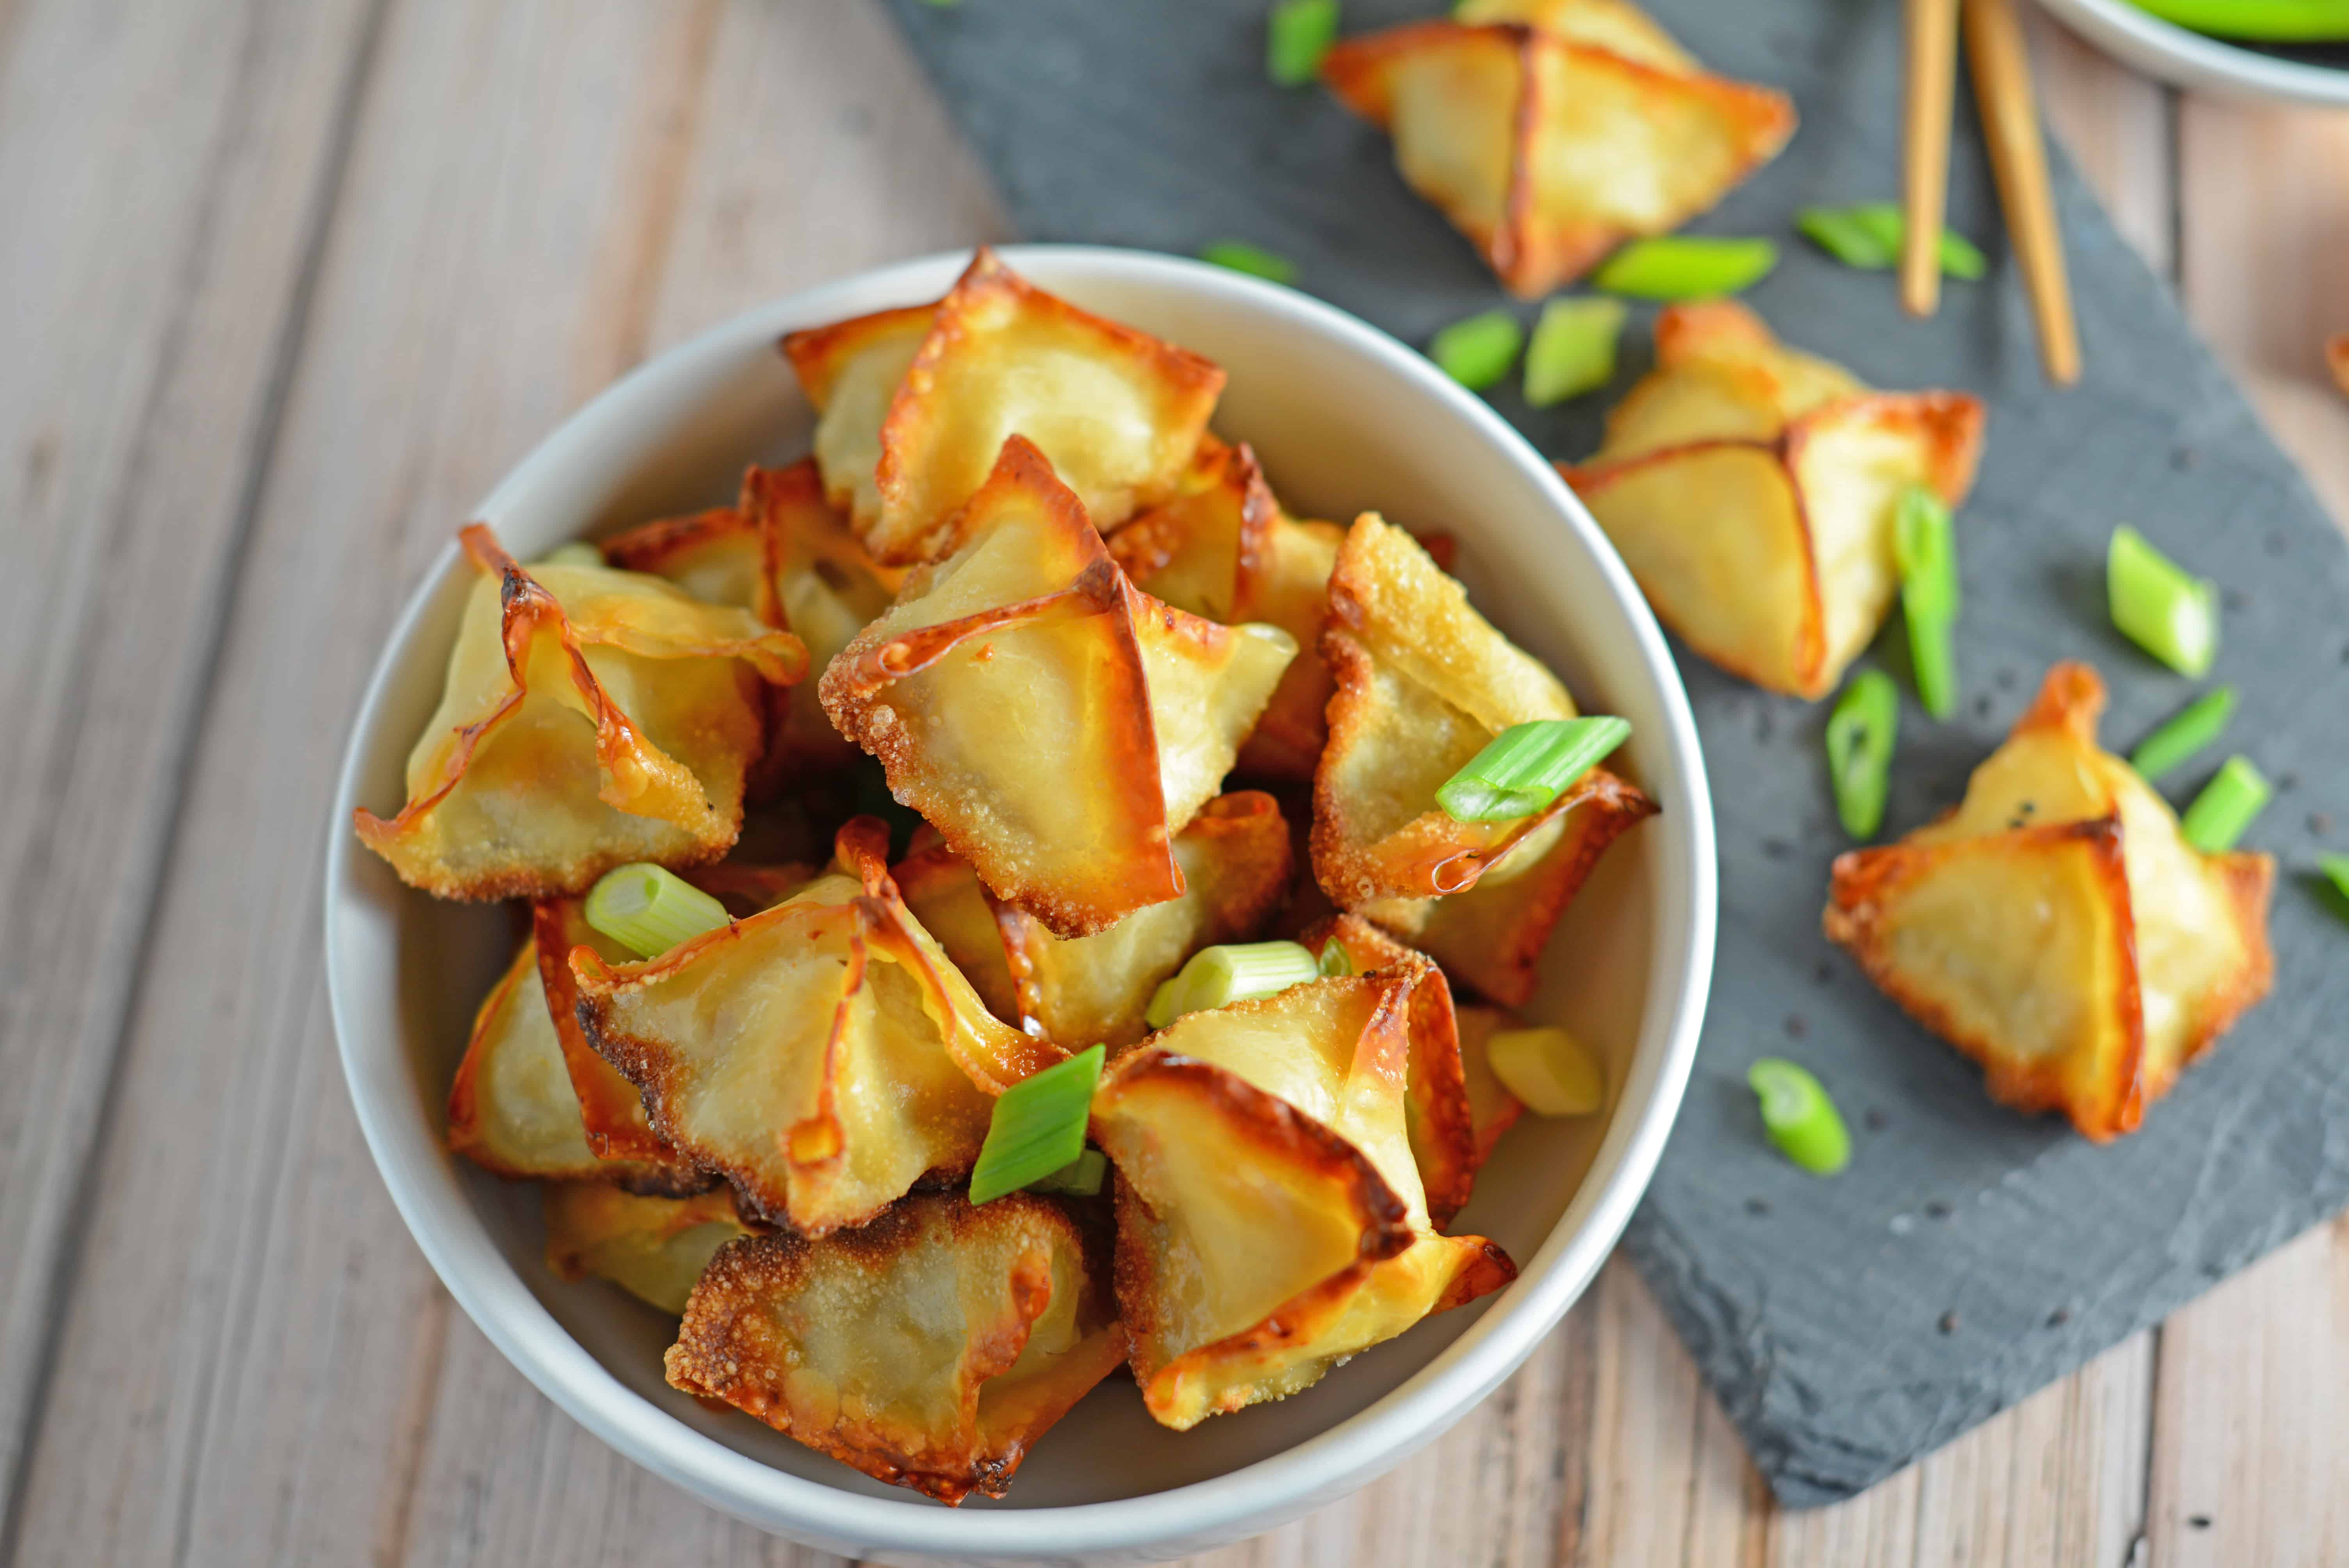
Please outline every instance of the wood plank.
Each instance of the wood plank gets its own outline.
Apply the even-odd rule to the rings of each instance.
[[[0,727],[10,742],[0,749],[0,883],[11,890],[0,923],[0,1559],[13,1540],[26,1431],[43,1398],[62,1283],[82,1227],[87,1172],[123,1035],[125,1012],[236,560],[254,507],[253,477],[277,434],[284,381],[327,197],[367,13],[362,0],[145,5],[132,20],[77,0],[18,0],[0,18]]]
[[[389,11],[349,160],[231,626],[202,731],[55,1356],[52,1398],[27,1467],[18,1550],[22,1563],[660,1560],[683,1541],[743,1561],[790,1561],[605,1452],[532,1393],[448,1304],[400,1227],[361,1146],[335,1062],[318,967],[317,828],[357,690],[400,597],[472,501],[516,458],[645,346],[802,281],[988,232],[986,189],[917,89],[878,8],[528,5],[492,0],[412,0]],[[864,180],[864,207],[843,214],[839,170]]]

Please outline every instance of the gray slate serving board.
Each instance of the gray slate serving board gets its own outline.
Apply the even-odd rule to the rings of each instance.
[[[2106,739],[2125,748],[2195,692],[2114,634],[2102,607],[2102,551],[2113,523],[2129,520],[2229,589],[2225,647],[2216,676],[2243,690],[2232,735],[2284,789],[2246,843],[2278,854],[2276,992],[2150,1112],[2141,1132],[2105,1148],[1990,1104],[1975,1070],[1882,999],[1818,934],[1829,861],[1842,848],[1820,762],[1823,709],[1756,691],[1677,649],[1704,741],[1720,826],[1722,921],[1713,1000],[1693,1081],[1660,1172],[1625,1242],[1782,1501],[1819,1504],[1855,1493],[2080,1364],[2349,1201],[2349,925],[2312,872],[2328,815],[2340,849],[2349,833],[2349,545],[2060,154],[2054,172],[2080,309],[2087,377],[2066,394],[2043,384],[2021,285],[1996,242],[1995,204],[1971,119],[1956,134],[1951,218],[1994,255],[1987,283],[1951,283],[1934,321],[1903,318],[1889,275],[1846,272],[1790,235],[1798,205],[1891,197],[1897,186],[1899,9],[1878,0],[1794,0],[1768,7],[1652,0],[1657,15],[1716,70],[1789,89],[1804,123],[1786,152],[1694,229],[1785,237],[1785,259],[1748,297],[1790,341],[1840,360],[1879,387],[1966,388],[1992,406],[1984,468],[1961,523],[1966,611],[1959,639],[1967,707],[1946,726],[1908,710],[1887,831],[1905,831],[1950,805],[2058,657],[2092,661],[2115,688]],[[894,0],[901,22],[1030,237],[1190,252],[1216,238],[1246,238],[1298,260],[1300,285],[1411,340],[1506,298],[1454,231],[1394,178],[1387,140],[1317,89],[1275,89],[1261,69],[1263,0],[968,0],[951,10]],[[1851,1118],[1857,1159],[1839,1181],[1806,1178],[1766,1149],[1743,1075],[1754,1057],[1785,1053],[1814,1067]],[[1596,448],[1601,412],[1646,366],[1645,328],[1632,330],[1616,389],[1547,411],[1495,399],[1544,453],[1575,459]],[[1429,0],[1346,0],[1350,32],[1429,14]]]

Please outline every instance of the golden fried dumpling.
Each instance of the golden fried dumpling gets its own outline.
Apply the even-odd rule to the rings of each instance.
[[[1537,297],[1580,276],[1625,239],[1665,233],[1708,209],[1782,147],[1794,129],[1795,111],[1785,94],[1698,72],[1681,61],[1660,67],[1652,26],[1635,37],[1620,19],[1561,30],[1511,22],[1474,25],[1447,20],[1413,23],[1339,43],[1324,57],[1322,77],[1346,105],[1392,134],[1400,175],[1474,243],[1506,286],[1522,297]],[[1630,57],[1603,46],[1626,44],[1639,53]]]
[[[1521,22],[1573,43],[1605,50],[1619,57],[1674,75],[1697,75],[1702,67],[1657,23],[1629,0],[1464,0],[1453,9],[1453,19],[1464,24]]]
[[[820,418],[813,443],[828,496],[853,514],[854,525],[880,560],[902,565],[936,558],[949,549],[947,524],[988,477],[1007,438],[1019,433],[1041,450],[1096,524],[1106,529],[1172,492],[1198,443],[1226,377],[1212,362],[1137,330],[1094,316],[1028,284],[982,246],[950,294],[934,305],[895,310],[788,335],[782,345]]]
[[[641,1150],[645,1159],[603,1158],[589,1138],[542,977],[535,940],[524,940],[515,959],[482,1003],[450,1090],[448,1105],[450,1149],[498,1175],[512,1179],[564,1179],[620,1181],[639,1191],[694,1191],[708,1184],[706,1178],[652,1144]]]
[[[2024,1110],[2062,1109],[2083,1134],[2100,1140],[2135,1130],[2145,1109],[2271,985],[2273,965],[2264,926],[2274,863],[2264,854],[2201,854],[2184,841],[2172,810],[2123,760],[2097,748],[2095,730],[2106,692],[2091,668],[2068,662],[2052,668],[2033,707],[1973,776],[1958,809],[1894,844],[1849,852],[1837,859],[1824,927],[1902,1007],[1984,1067],[1992,1097]]]
[[[408,761],[407,803],[388,820],[357,809],[356,831],[410,884],[444,898],[483,899],[583,893],[605,872],[635,860],[687,864],[719,858],[739,833],[745,774],[763,748],[763,683],[790,684],[806,673],[806,653],[798,639],[739,609],[705,603],[661,580],[598,565],[545,562],[526,570],[506,553],[484,524],[461,531],[466,555],[479,573],[460,623],[442,699]]]
[[[895,797],[922,813],[999,900],[1032,913],[1060,937],[1089,936],[1132,911],[1182,892],[1170,841],[1214,795],[1296,650],[1277,626],[1223,626],[1163,604],[1136,590],[1108,555],[1078,500],[1032,444],[1011,437],[994,472],[957,520],[952,553],[909,574],[895,603],[835,657],[821,681],[822,702],[836,725],[882,762]]]
[[[1228,448],[1210,438],[1194,466],[1197,480],[1171,500],[1135,518],[1109,536],[1110,552],[1139,588],[1176,607],[1222,624],[1263,623],[1279,626],[1298,641],[1300,648],[1240,753],[1237,766],[1246,773],[1276,779],[1309,779],[1326,738],[1325,710],[1332,682],[1314,648],[1326,604],[1326,589],[1344,531],[1333,523],[1295,520],[1281,511],[1247,447]]]
[[[1173,841],[1185,891],[1178,897],[1134,911],[1095,935],[1062,941],[1030,914],[992,902],[968,865],[940,841],[919,846],[893,872],[909,907],[1000,1017],[1075,1051],[1098,1042],[1119,1047],[1143,1037],[1147,1005],[1155,988],[1204,946],[1251,939],[1281,902],[1292,872],[1288,829],[1272,796],[1246,790],[1211,799]]]
[[[1476,1163],[1481,1167],[1490,1157],[1501,1136],[1515,1124],[1526,1108],[1500,1080],[1491,1065],[1489,1045],[1495,1034],[1518,1026],[1509,1015],[1496,1007],[1464,1004],[1454,1008],[1464,1088],[1469,1107]]]
[[[752,1233],[738,1215],[731,1190],[723,1186],[689,1197],[639,1196],[604,1182],[553,1181],[543,1187],[543,1209],[547,1233],[546,1262],[555,1276],[571,1282],[592,1276],[606,1279],[666,1313],[681,1315],[692,1290],[714,1253],[726,1243]]]
[[[907,913],[884,867],[887,830],[874,818],[856,819],[841,830],[840,861],[855,874],[830,873],[776,906],[693,939],[647,963],[612,965],[588,946],[571,951],[587,1041],[641,1090],[652,1130],[673,1149],[731,1181],[749,1211],[812,1235],[865,1222],[921,1181],[950,1181],[971,1169],[988,1125],[994,1095],[1064,1053],[998,1023],[936,944]]]
[[[731,1243],[710,1262],[687,1306],[678,1341],[666,1357],[667,1381],[683,1391],[729,1403],[802,1443],[870,1475],[955,1504],[974,1490],[1000,1497],[1034,1441],[1125,1357],[1103,1244],[1053,1201],[1022,1191],[975,1207],[958,1193],[907,1197],[864,1227],[814,1240],[784,1234]]]
[[[1934,490],[1954,509],[1971,486],[1984,417],[1980,400],[1958,392],[1874,393],[1837,365],[1782,346],[1754,313],[1733,301],[1669,306],[1656,325],[1657,366],[1609,415],[1602,449],[1582,465],[1560,465],[1566,478],[1615,544],[1659,617],[1696,651],[1732,673],[1774,690],[1814,699],[1830,693],[1891,609],[1899,585],[1893,541],[1898,496],[1911,482]]]
[[[1153,1417],[1174,1429],[1303,1389],[1343,1358],[1402,1332],[1424,1316],[1504,1286],[1516,1273],[1506,1254],[1484,1237],[1438,1235],[1431,1226],[1407,1131],[1405,1105],[1413,993],[1421,977],[1396,973],[1307,983],[1268,998],[1188,1015],[1112,1062],[1094,1100],[1092,1133],[1118,1169],[1118,1293],[1136,1377]]]

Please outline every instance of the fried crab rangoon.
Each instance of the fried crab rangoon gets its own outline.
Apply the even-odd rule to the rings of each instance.
[[[895,798],[918,810],[999,899],[1035,915],[1058,937],[1091,936],[1137,908],[1179,896],[1184,887],[1170,842],[1214,795],[1297,649],[1278,626],[1221,626],[1142,594],[1111,559],[1077,499],[1032,444],[1011,437],[992,475],[957,519],[951,554],[908,575],[897,602],[834,658],[821,682],[822,701],[836,725],[882,762]]]
[[[1189,1014],[1112,1063],[1092,1104],[1092,1134],[1117,1167],[1117,1289],[1135,1375],[1153,1417],[1173,1429],[1302,1390],[1346,1357],[1401,1333],[1426,1315],[1472,1300],[1508,1284],[1516,1269],[1497,1246],[1481,1237],[1440,1235],[1432,1228],[1408,1135],[1406,1106],[1413,995],[1425,977],[1401,972],[1303,984],[1265,999]]]
[[[1347,106],[1392,134],[1400,175],[1470,240],[1506,286],[1522,297],[1537,297],[1578,277],[1625,240],[1670,232],[1711,207],[1786,142],[1796,117],[1785,94],[1702,73],[1657,29],[1628,26],[1619,17],[1559,31],[1510,20],[1479,25],[1446,20],[1413,23],[1337,44],[1323,60],[1323,78]]]
[[[1669,306],[1656,324],[1657,366],[1609,414],[1602,449],[1585,463],[1559,467],[1618,549],[1657,614],[1697,652],[1733,674],[1770,689],[1813,699],[1827,695],[1881,624],[1899,589],[1892,531],[1899,495],[1911,482],[1931,488],[1954,510],[1971,486],[1984,416],[1979,399],[1955,392],[1872,392],[1837,365],[1782,346],[1754,313],[1730,300]]]
[[[1096,935],[1062,941],[1032,916],[992,900],[968,864],[940,841],[921,842],[893,872],[907,904],[1002,1020],[1074,1049],[1097,1042],[1116,1047],[1134,1043],[1148,1031],[1143,1016],[1153,991],[1203,946],[1251,939],[1279,905],[1292,876],[1292,855],[1288,827],[1271,796],[1245,790],[1211,799],[1173,841],[1185,891],[1176,898],[1134,911]]]
[[[951,292],[936,304],[900,308],[787,335],[782,346],[820,418],[813,441],[828,497],[847,511],[873,552],[884,562],[907,565],[945,553],[954,516],[988,478],[1007,438],[1019,433],[1040,449],[1098,526],[1107,529],[1173,491],[1198,444],[1226,377],[1212,362],[1132,328],[1090,315],[1028,284],[982,246]]]
[[[2095,734],[2106,691],[2093,669],[2066,662],[2052,668],[2033,707],[1972,777],[1959,808],[1898,842],[1839,856],[1824,923],[1827,935],[1848,949],[1877,985],[1917,1018],[1982,1066],[1992,1098],[2026,1111],[2061,1109],[2085,1136],[2100,1141],[2135,1130],[2145,1110],[2237,1017],[2266,994],[2273,973],[2264,922],[2274,863],[2263,854],[2202,854],[2185,842],[2170,808],[2121,759],[2098,748]]]
[[[683,1314],[690,1294],[713,1254],[727,1243],[753,1233],[738,1215],[732,1191],[721,1184],[709,1191],[684,1198],[636,1195],[603,1182],[550,1181],[544,1188],[543,1208],[547,1235],[546,1260],[550,1271],[564,1280],[603,1277],[672,1316]]]
[[[997,1022],[945,954],[906,911],[885,868],[886,830],[876,819],[858,818],[841,830],[838,871],[771,908],[688,941],[650,962],[612,965],[589,946],[572,949],[581,1023],[590,1045],[641,1090],[652,1130],[694,1162],[731,1181],[749,1212],[812,1235],[865,1222],[918,1183],[953,1181],[971,1169],[988,1128],[994,1095],[1064,1054]]]
[[[407,803],[388,820],[357,809],[357,833],[410,884],[444,898],[481,899],[584,893],[603,872],[635,860],[690,864],[720,857],[740,831],[745,778],[765,742],[763,683],[792,684],[806,674],[807,654],[799,639],[739,609],[700,603],[668,583],[598,565],[515,562],[484,524],[461,531],[465,554],[481,576],[471,589],[451,654],[443,696],[407,763]]]
[[[866,1226],[820,1239],[775,1234],[736,1241],[717,1253],[687,1305],[678,1343],[667,1353],[667,1379],[677,1388],[730,1404],[804,1444],[873,1476],[955,1504],[974,1490],[999,1497],[1034,1441],[1125,1357],[1103,1245],[1056,1202],[1021,1192],[975,1208],[957,1193],[908,1198]]]

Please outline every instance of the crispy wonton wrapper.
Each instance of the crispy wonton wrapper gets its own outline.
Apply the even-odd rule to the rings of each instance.
[[[739,833],[745,774],[762,751],[762,682],[789,685],[806,674],[806,651],[797,638],[735,608],[708,604],[657,579],[595,565],[543,563],[526,571],[477,522],[460,532],[467,557],[479,572],[450,656],[444,696],[407,763],[408,801],[391,820],[355,810],[357,833],[409,883],[441,897],[472,899],[580,894],[614,866],[645,859],[675,865],[718,859]]]
[[[1659,67],[1653,33],[1634,58],[1586,40],[1631,42],[1619,17],[1616,26],[1557,31],[1516,23],[1420,22],[1340,42],[1323,59],[1323,79],[1350,108],[1392,133],[1400,175],[1475,244],[1506,287],[1522,297],[1537,297],[1578,277],[1626,239],[1668,232],[1706,210],[1785,144],[1795,123],[1786,95],[1692,70],[1684,58]]]
[[[605,1182],[554,1181],[544,1185],[543,1207],[547,1234],[546,1259],[550,1271],[566,1282],[600,1276],[669,1315],[681,1315],[692,1291],[712,1255],[725,1243],[753,1233],[739,1217],[731,1190],[720,1185],[705,1193],[681,1198],[633,1195]]]
[[[1732,301],[1669,306],[1656,325],[1657,366],[1610,414],[1602,449],[1582,465],[1560,465],[1564,475],[1618,547],[1657,614],[1692,647],[1732,673],[1771,689],[1816,700],[1832,691],[1893,606],[1899,583],[1892,537],[1899,494],[1910,482],[1927,485],[1955,508],[1971,486],[1984,416],[1979,399],[1954,392],[1873,393],[1837,365],[1783,347],[1754,312]]]
[[[1200,480],[1163,505],[1139,516],[1109,536],[1110,552],[1139,588],[1169,604],[1227,625],[1253,622],[1279,625],[1299,642],[1299,650],[1237,758],[1241,772],[1272,779],[1309,779],[1326,738],[1325,710],[1332,682],[1314,648],[1326,606],[1328,583],[1344,532],[1336,523],[1292,519],[1278,507],[1248,447],[1229,448],[1209,437],[1195,467]]]
[[[1135,589],[1108,554],[1078,500],[1030,442],[1009,438],[993,474],[957,519],[952,553],[909,574],[897,602],[834,659],[821,681],[821,699],[834,723],[882,762],[895,797],[923,814],[1001,902],[1029,912],[1064,939],[1097,934],[1133,910],[1178,896],[1184,888],[1170,841],[1214,795],[1296,650],[1293,639],[1275,626],[1223,626],[1164,604]]]
[[[1100,1042],[1119,1048],[1144,1037],[1146,1006],[1155,988],[1202,947],[1254,938],[1283,899],[1292,871],[1288,829],[1272,796],[1244,790],[1212,799],[1173,841],[1185,888],[1180,897],[1136,910],[1096,935],[1065,941],[1053,936],[1040,920],[992,900],[968,864],[933,836],[892,872],[909,907],[972,983],[998,1017],[1074,1050]]]
[[[936,943],[905,909],[885,871],[886,827],[875,818],[858,818],[841,830],[839,860],[852,873],[832,872],[776,906],[693,939],[647,963],[611,965],[589,946],[572,949],[581,1023],[590,1045],[641,1090],[653,1132],[698,1164],[729,1178],[750,1212],[812,1235],[864,1222],[918,1183],[951,1181],[972,1168],[989,1122],[994,1095],[1065,1053],[999,1023]]]
[[[709,1178],[649,1143],[644,1159],[604,1159],[588,1135],[543,984],[534,939],[525,939],[514,961],[482,1003],[450,1092],[448,1138],[450,1149],[503,1178],[617,1181],[641,1192],[691,1193],[709,1185]]]
[[[1426,975],[1397,972],[1299,985],[1273,997],[1188,1015],[1112,1062],[1093,1101],[1092,1134],[1118,1168],[1117,1288],[1137,1379],[1153,1417],[1174,1429],[1305,1388],[1343,1358],[1402,1332],[1424,1316],[1501,1288],[1516,1273],[1505,1253],[1483,1237],[1438,1235],[1431,1226],[1405,1122],[1413,996]]]
[[[1964,801],[1949,815],[1892,845],[1851,851],[1837,859],[1825,932],[1852,952],[1873,980],[1921,1022],[1983,1066],[1991,1096],[2023,1110],[2062,1109],[2084,1135],[2100,1141],[2135,1130],[2149,1104],[2246,1009],[2266,995],[2273,972],[2264,922],[2274,863],[2264,854],[2201,854],[2183,841],[2172,810],[2123,760],[2097,748],[2095,731],[2106,694],[2095,670],[2067,662],[2052,668],[2033,707],[1971,778]]]
[[[738,1241],[718,1253],[695,1289],[666,1365],[671,1386],[735,1406],[797,1440],[874,1477],[957,1504],[973,1490],[1000,1497],[1034,1441],[1125,1357],[1102,1243],[1052,1201],[1020,1191],[975,1208],[960,1193],[908,1197],[868,1225],[817,1240],[779,1234]]]
[[[703,601],[750,610],[763,624],[797,634],[808,651],[811,669],[818,672],[890,602],[903,573],[875,562],[843,519],[827,503],[812,458],[781,469],[749,468],[736,506],[651,523],[603,542],[604,553],[614,566],[665,578]],[[852,762],[857,752],[823,715],[812,680],[803,680],[786,688],[769,688],[772,707],[769,756],[778,776]]]
[[[787,335],[781,343],[820,418],[813,443],[827,490],[882,561],[903,564],[935,559],[953,547],[948,524],[988,478],[1008,437],[1023,434],[1040,449],[1096,524],[1107,529],[1172,492],[1199,442],[1226,377],[1212,362],[1136,330],[1091,315],[1029,284],[982,246],[953,290],[935,305],[894,310]]]
[[[1473,25],[1519,21],[1575,44],[1584,45],[1667,73],[1687,76],[1701,74],[1702,67],[1666,30],[1629,0],[1464,0],[1452,10],[1453,20]]]

